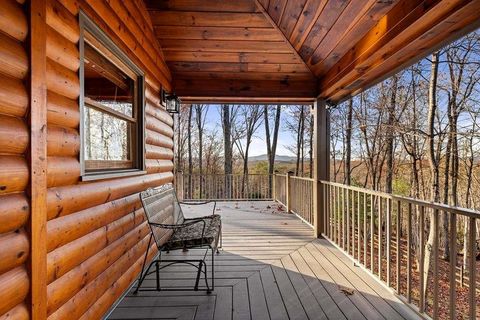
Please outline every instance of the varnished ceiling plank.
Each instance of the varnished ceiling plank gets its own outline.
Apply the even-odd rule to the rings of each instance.
[[[290,47],[284,42],[245,41],[229,41],[207,40],[197,40],[159,39],[164,52],[169,51],[196,51],[217,52],[215,51],[224,52],[248,52],[281,53],[290,53],[291,51]]]
[[[282,18],[278,24],[279,28],[288,40],[302,12],[306,2],[306,0],[292,0],[288,1]]]
[[[262,5],[262,4],[259,0],[255,0],[257,6],[260,10],[268,22],[284,37],[286,45],[287,45],[292,53],[296,55],[301,62],[308,68],[310,67],[305,63],[305,62],[299,55],[297,51],[292,45],[290,41],[285,36],[279,28],[278,26],[272,19],[266,10]]]
[[[376,26],[372,29],[329,70],[321,80],[322,93],[329,95],[334,91],[339,90],[341,86],[345,86],[351,83],[368,69],[378,63],[382,56],[387,50],[393,52],[406,43],[404,41],[408,39],[404,35],[420,34],[424,31],[426,19],[419,19],[428,14],[428,21],[435,22],[436,17],[452,10],[452,5],[456,5],[462,1],[456,0],[448,6],[442,5],[442,0],[432,1],[424,0],[419,3],[408,0],[404,0],[399,3],[385,16],[378,22]],[[433,26],[435,23],[431,23],[426,26]]]
[[[176,51],[166,51],[165,56],[167,61],[202,62],[227,62],[238,63],[243,62],[266,63],[302,63],[300,59],[293,53],[262,53],[254,52],[256,53],[240,52],[209,52],[187,51],[180,52]]]
[[[230,80],[234,78],[238,80],[272,80],[295,81],[308,81],[315,82],[315,77],[308,73],[271,72],[265,73],[242,72],[231,74],[233,73],[215,72],[200,72],[175,72],[175,79],[203,79],[207,80],[214,79],[219,79]]]
[[[317,0],[307,0],[307,1],[299,18],[289,38],[289,41],[295,49],[298,51],[302,45],[305,39],[310,32],[318,17],[320,15],[328,1],[326,0],[319,1]]]
[[[152,22],[154,26],[189,26],[212,27],[221,27],[268,28],[272,26],[264,17],[263,13],[233,13],[211,12],[194,12],[172,11],[149,11],[150,13]]]
[[[268,7],[267,11],[272,20],[278,25],[278,22],[281,20],[284,13],[287,1],[288,0],[271,0]],[[291,0],[294,1],[296,0]]]
[[[158,38],[165,39],[201,40],[237,40],[241,41],[245,40],[252,41],[250,40],[259,41],[284,41],[284,38],[273,28],[242,28],[204,27],[190,27],[186,28],[182,26],[155,26],[155,33]]]
[[[305,39],[305,40],[298,51],[301,57],[307,62],[314,51],[322,42],[325,36],[330,32],[332,27],[342,14],[345,9],[349,7],[352,9],[348,12],[353,14],[357,13],[369,1],[356,1],[334,0],[329,0],[319,16]],[[345,27],[345,25],[340,27]]]
[[[155,0],[144,0],[149,10],[163,10],[186,11],[196,11],[227,12],[256,12],[256,7],[252,0],[237,0],[233,1],[217,0],[161,0],[163,1]]]
[[[348,89],[349,86],[354,85],[356,80],[364,74],[379,65],[388,58],[400,50],[409,43],[429,32],[431,28],[440,23],[450,15],[470,2],[470,1],[455,0],[451,1],[423,1],[419,3],[405,0],[396,5],[387,15],[380,20],[375,27],[370,31],[323,77],[320,85],[322,96],[332,96],[336,92],[343,89]]]
[[[400,1],[398,0],[386,1],[377,1],[373,0],[373,5],[363,15],[359,14],[357,18],[353,20],[349,27],[348,31],[344,33],[343,37],[338,38],[338,32],[332,32],[328,33],[321,45],[318,46],[309,61],[315,74],[319,77],[326,72],[330,68],[351,48],[353,43],[356,43],[360,39],[393,7]]]
[[[480,27],[480,1],[471,1],[444,19],[414,40],[408,42],[398,50],[391,55],[385,56],[383,62],[368,70],[353,83],[346,88],[339,90],[332,96],[332,100],[339,101],[347,96],[358,93],[366,89],[401,70],[414,63],[423,57],[453,41],[475,30]]]
[[[260,73],[273,73],[277,72],[290,73],[304,73],[311,74],[309,70],[305,68],[302,64],[275,64],[253,63],[230,63],[208,62],[169,62],[168,65],[173,72],[189,72],[193,71],[202,72],[220,72],[224,73],[237,72]]]
[[[185,97],[193,97],[197,96],[202,97],[208,96],[213,97],[261,97],[290,98],[296,98],[300,97],[309,98],[316,96],[316,86],[315,82],[309,81],[286,81],[282,80],[278,81],[252,80],[212,80],[206,81],[202,79],[192,79],[188,80],[178,79],[174,79],[174,85],[175,91],[181,98]]]

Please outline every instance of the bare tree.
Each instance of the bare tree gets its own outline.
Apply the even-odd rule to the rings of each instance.
[[[272,177],[274,170],[275,157],[278,138],[278,134],[280,126],[281,105],[277,104],[275,110],[273,132],[273,137],[271,141],[270,137],[269,112],[269,106],[264,104],[264,117],[265,131],[267,151],[268,164],[269,184],[269,197],[273,196],[272,195],[272,185],[273,187]]]
[[[195,113],[195,119],[197,128],[198,140],[198,161],[200,181],[199,189],[200,197],[202,197],[203,193],[204,178],[203,175],[203,139],[206,117],[206,113],[209,107],[209,105],[199,104],[194,105]]]
[[[261,124],[263,112],[258,105],[244,105],[239,111],[239,119],[241,123],[235,127],[236,132],[235,137],[236,136],[235,142],[238,150],[243,160],[243,173],[242,194],[247,195],[249,190],[248,185],[248,163],[249,151],[251,143],[255,133]]]

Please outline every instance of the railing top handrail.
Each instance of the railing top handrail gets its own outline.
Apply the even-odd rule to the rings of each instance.
[[[316,181],[312,178],[306,177],[294,176],[290,176],[290,178],[298,180],[311,181],[311,182]]]
[[[244,176],[244,174],[243,173],[227,174],[210,174],[212,173],[206,174],[191,173],[193,174],[185,173],[183,173],[184,176],[223,176]],[[255,173],[250,173],[246,175],[249,176],[269,176],[269,174]]]
[[[480,219],[480,212],[476,211],[472,209],[457,207],[444,204],[437,203],[429,201],[411,198],[403,196],[391,194],[385,192],[379,191],[353,186],[351,186],[331,181],[327,181],[321,180],[320,182],[323,184],[334,186],[354,191],[364,192],[364,193],[376,196],[379,196],[388,199],[405,202],[430,208],[442,211],[446,211],[458,214],[475,218]]]
[[[286,174],[281,174],[275,173],[274,176],[281,177],[285,177],[288,175]]]

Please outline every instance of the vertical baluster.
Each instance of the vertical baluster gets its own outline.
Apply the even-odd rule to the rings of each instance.
[[[407,230],[408,234],[407,241],[407,299],[408,303],[411,303],[411,275],[412,265],[411,256],[412,234],[412,203],[408,203],[407,220]]]
[[[391,285],[391,261],[390,263],[391,257],[391,209],[392,205],[391,203],[391,199],[386,199],[386,215],[387,213],[386,220],[386,229],[387,227],[386,234],[386,265],[387,263],[386,278],[387,286],[390,287]]]
[[[350,190],[346,188],[346,232],[347,250],[346,248],[347,253],[350,253],[350,207],[351,209],[350,200]]]
[[[420,272],[419,277],[419,298],[420,296],[419,303],[419,310],[422,314],[425,310],[424,295],[424,249],[425,251],[424,244],[424,219],[425,209],[422,205],[420,208],[419,239],[420,252],[419,271]]]
[[[361,193],[359,190],[357,193],[357,258],[360,263],[361,259],[361,228],[360,211],[361,213],[360,206],[360,197]]]
[[[456,218],[456,214],[450,211],[450,237],[449,242],[450,240],[449,248],[450,246],[450,263],[449,278],[450,282],[449,299],[449,311],[450,319],[456,319],[456,277],[457,255],[457,233]]]
[[[433,319],[438,319],[438,256],[439,242],[438,229],[439,211],[434,209],[434,215],[433,220],[430,227],[434,229],[433,249],[432,247],[433,253],[433,286],[434,284],[433,291]]]
[[[337,222],[337,243],[340,247],[342,243],[341,235],[342,229],[341,231],[342,216],[343,218],[342,211],[342,205],[340,193],[340,189],[337,185],[337,205],[338,203],[337,214],[338,217]]]
[[[337,194],[336,190],[337,190],[336,186],[333,186],[333,208],[334,206],[333,213],[333,218],[334,220],[332,224],[333,224],[333,241],[338,244],[338,238],[336,224],[337,226]]]
[[[382,203],[382,198],[380,195],[378,198],[378,241],[377,239],[378,247],[378,275],[381,281],[382,277],[382,222],[383,224],[382,217],[383,210]]]
[[[345,188],[343,187],[341,188],[342,192],[342,247],[345,251],[346,247],[346,230],[345,226],[346,222],[345,199],[346,194],[345,193]]]
[[[324,201],[326,210],[325,219],[326,217],[324,225],[325,227],[324,229],[327,230],[327,228],[326,226],[328,226],[327,221],[328,223],[329,212],[328,203],[327,198],[328,200],[328,194],[327,190],[326,185],[323,185],[324,195]],[[304,185],[305,181],[302,181],[302,185]],[[309,220],[311,224],[312,221]],[[310,220],[310,215],[308,215],[309,217]],[[305,201],[304,202],[305,204]]]
[[[363,203],[364,211],[363,232],[363,250],[364,260],[363,262],[366,267],[367,263],[367,195],[364,191],[363,194]]]
[[[400,294],[400,287],[401,255],[401,230],[400,225],[401,223],[402,207],[401,203],[398,199],[397,204],[396,229],[396,285],[397,293]]]
[[[353,189],[351,192],[350,203],[351,201],[351,232],[352,236],[351,237],[351,246],[352,256],[355,260],[355,246],[356,248],[355,239],[355,192]]]
[[[469,304],[470,308],[469,311],[469,315],[470,319],[476,319],[476,243],[475,239],[476,231],[476,223],[475,218],[471,217],[469,219],[469,232],[468,236],[469,240],[469,247],[468,249],[469,253],[468,257],[469,257],[468,267],[469,283]]]
[[[374,196],[372,193],[370,196],[370,271],[372,271],[372,273],[375,273],[375,260],[374,256],[375,244],[375,204]]]

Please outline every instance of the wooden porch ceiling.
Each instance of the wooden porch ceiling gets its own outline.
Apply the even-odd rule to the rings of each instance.
[[[149,11],[154,29],[173,77],[173,84],[177,93],[185,101],[207,101],[305,102],[312,101],[318,96],[336,102],[365,89],[410,63],[423,57],[440,46],[477,28],[480,24],[480,0],[328,0],[238,0],[234,1],[214,0],[144,0]]]

